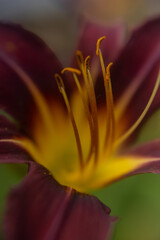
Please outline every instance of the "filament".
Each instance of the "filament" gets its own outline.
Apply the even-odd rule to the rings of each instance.
[[[67,95],[65,91],[65,89],[63,81],[60,75],[59,74],[55,74],[55,78],[60,92],[62,95],[66,106],[68,111],[69,117],[70,117],[73,129],[76,141],[79,158],[80,164],[81,169],[83,169],[83,165],[84,165],[83,159],[82,148],[80,139],[77,126],[74,118],[73,113],[71,109]]]
[[[99,38],[97,42],[97,46],[96,53],[99,57],[100,62],[103,76],[104,85],[105,89],[106,101],[106,131],[104,143],[104,151],[106,151],[106,149],[109,153],[111,150],[114,139],[115,131],[115,120],[114,111],[113,96],[111,83],[110,72],[110,67],[111,67],[113,63],[110,63],[105,70],[105,66],[102,54],[100,47],[101,43],[106,37],[105,36],[100,38]]]
[[[99,144],[98,123],[98,119],[97,106],[95,93],[94,88],[92,77],[89,69],[89,61],[90,57],[88,56],[85,60],[85,73],[84,73],[86,76],[86,80],[88,83],[89,88],[88,91],[89,91],[90,105],[93,119],[94,127],[94,136],[95,152],[95,163],[96,163],[98,158]]]
[[[106,71],[106,78],[104,80],[105,89],[106,97],[106,113],[107,111],[106,120],[106,132],[104,144],[104,148],[105,152],[107,149],[109,153],[112,149],[112,146],[114,141],[115,133],[115,122],[114,109],[113,96],[111,83],[110,72],[110,67],[114,64],[112,63],[111,63],[107,66]]]
[[[131,126],[127,132],[118,139],[115,143],[116,146],[121,144],[132,134],[142,121],[146,115],[153,101],[159,87],[160,83],[160,73],[159,73],[153,90],[149,100],[145,108],[140,116],[135,123]]]
[[[89,61],[90,57],[88,56],[85,60],[85,62],[84,62],[82,53],[80,52],[82,51],[78,51],[76,52],[77,60],[78,64],[82,73],[85,85],[85,89],[86,89],[89,102],[91,110],[91,114],[93,122],[93,129],[94,127],[93,133],[94,147],[93,145],[92,150],[94,150],[95,154],[95,163],[97,162],[98,156],[99,146],[98,121],[97,107],[95,94],[94,90],[93,81],[90,73],[89,66]],[[91,153],[92,155],[92,152]]]
[[[73,77],[76,84],[78,90],[80,94],[84,107],[85,111],[89,124],[90,129],[91,143],[90,149],[87,159],[87,163],[90,158],[93,150],[94,144],[94,134],[93,123],[91,115],[89,109],[87,101],[85,97],[84,91],[83,90],[79,82],[77,75],[75,74],[78,72],[73,70],[75,69],[68,68],[64,68],[61,72],[62,74],[66,71],[72,72],[73,73]]]

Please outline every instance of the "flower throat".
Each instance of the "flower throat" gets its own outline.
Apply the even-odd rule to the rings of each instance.
[[[55,78],[57,82],[59,90],[63,97],[69,117],[67,120],[67,126],[65,127],[65,119],[66,115],[59,105],[48,104],[42,93],[28,74],[10,56],[3,52],[0,52],[0,59],[9,67],[14,71],[25,86],[32,97],[36,107],[35,115],[33,117],[33,125],[31,131],[32,139],[25,136],[0,140],[1,141],[18,145],[27,151],[34,161],[45,167],[59,183],[72,187],[79,191],[84,192],[101,187],[105,183],[109,183],[125,174],[138,164],[138,162],[126,159],[121,159],[117,158],[117,150],[141,123],[150,107],[158,89],[160,81],[160,74],[159,74],[152,92],[147,104],[140,116],[130,128],[125,131],[121,131],[121,134],[117,134],[119,126],[126,123],[120,122],[117,116],[117,106],[113,100],[112,87],[111,83],[110,70],[112,63],[105,67],[100,46],[105,37],[101,37],[97,42],[96,54],[99,60],[102,72],[106,99],[103,111],[99,111],[97,104],[94,86],[95,81],[91,73],[90,64],[90,55],[84,59],[80,51],[76,52],[77,61],[79,68],[65,68],[60,72],[63,74],[68,71],[72,74],[77,91],[78,98],[71,102],[72,99],[68,97],[65,90],[65,86],[61,74],[55,74]],[[79,123],[79,118],[75,119],[75,113],[71,103],[75,102],[76,108],[79,108],[79,99],[81,102],[84,121]],[[18,127],[18,122],[11,116],[2,109],[0,115],[6,118]],[[122,108],[125,112],[126,102]],[[122,94],[120,101],[122,103],[123,96]],[[55,136],[60,137],[58,142]],[[72,123],[68,125],[68,119]],[[85,140],[88,146],[84,145]],[[54,105],[54,115],[52,110]],[[76,92],[70,92],[74,95]],[[76,144],[74,147],[74,138]],[[72,133],[73,127],[74,136]],[[77,145],[77,152],[75,147]]]

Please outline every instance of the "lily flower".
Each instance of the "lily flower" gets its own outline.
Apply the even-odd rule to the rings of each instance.
[[[159,73],[160,53],[160,18],[149,21],[134,31],[130,38],[120,52],[123,28],[117,27],[113,30],[98,28],[88,25],[85,29],[79,45],[79,49],[76,53],[77,66],[63,68],[51,50],[37,37],[19,26],[10,24],[0,24],[0,147],[0,163],[26,163],[29,167],[27,175],[19,186],[13,189],[9,196],[4,222],[4,230],[6,239],[17,240],[53,240],[83,239],[100,240],[109,239],[115,218],[110,216],[110,210],[95,197],[89,194],[93,190],[103,187],[130,175],[146,172],[159,173],[160,147],[160,138],[136,147],[132,144],[143,122],[159,105],[159,89],[160,77]],[[102,37],[110,32],[110,36]],[[93,44],[97,40],[97,45]]]

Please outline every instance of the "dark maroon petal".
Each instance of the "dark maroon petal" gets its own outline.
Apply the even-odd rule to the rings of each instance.
[[[5,231],[5,236],[7,240],[68,240],[73,239],[80,240],[84,239],[97,240],[106,240],[106,237],[109,236],[112,224],[114,219],[109,216],[110,210],[100,202],[97,198],[76,192],[73,189],[64,187],[58,184],[46,170],[35,164],[30,167],[29,175],[24,180],[19,187],[13,189],[9,197],[4,227]]]
[[[155,81],[156,81],[160,65],[160,18],[156,18],[149,21],[133,32],[128,42],[122,51],[120,55],[116,61],[113,66],[111,75],[113,90],[115,101],[119,102],[119,98],[125,91],[129,86],[132,86],[130,96],[132,96],[131,100],[125,113],[129,118],[130,125],[140,116],[148,101],[154,87]],[[156,94],[156,98],[150,109],[150,112],[158,106],[160,102],[160,91]],[[133,85],[134,83],[137,87],[134,89]]]
[[[0,142],[0,163],[28,163],[32,161],[32,160],[28,153],[21,147],[15,143],[7,142]]]
[[[153,158],[160,158],[160,139],[155,139],[157,140],[154,140],[150,142],[144,143],[136,147],[132,147],[132,148],[127,150],[126,154],[129,155],[127,154],[134,156],[146,157]]]
[[[21,26],[17,25],[0,23],[0,90],[1,88],[0,97],[0,108],[11,114],[22,126],[28,125],[31,120],[33,108],[35,107],[33,99],[30,93],[20,77],[15,70],[10,66],[9,61],[10,60],[20,68],[34,83],[42,93],[45,97],[54,99],[60,95],[54,78],[54,73],[58,72],[62,69],[57,59],[48,47],[44,43],[44,42],[37,37],[32,33],[23,29]]]
[[[151,173],[149,172],[156,173],[160,173],[160,139],[159,139],[146,143],[134,148],[126,153],[126,154],[130,156],[135,157],[135,161],[139,161],[140,158],[146,158],[146,162],[139,168],[132,172],[128,174],[129,176],[132,175],[143,173]]]
[[[124,43],[125,32],[125,28],[123,24],[121,23],[112,26],[108,26],[108,27],[89,22],[86,22],[84,26],[82,33],[79,39],[77,49],[81,51],[84,55],[86,58],[89,54],[91,57],[95,57],[96,53],[96,46],[97,40],[101,37],[106,36],[106,38],[103,42],[101,46],[101,50],[102,50],[105,63],[107,63],[111,61],[115,58],[122,47]]]
[[[16,138],[14,137],[19,137],[21,136],[18,126],[17,126],[13,123],[2,116],[0,116],[0,163],[27,163],[31,161],[33,161],[32,160],[28,153],[19,145],[15,143],[7,141],[8,140]]]
[[[11,139],[11,138],[20,136],[19,131],[19,126],[12,122],[10,120],[3,116],[0,116],[0,139]]]

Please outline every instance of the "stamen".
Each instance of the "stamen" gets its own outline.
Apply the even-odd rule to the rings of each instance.
[[[114,140],[115,130],[115,118],[114,113],[113,98],[111,82],[110,75],[110,67],[111,67],[113,63],[110,63],[105,70],[105,66],[102,54],[100,47],[101,42],[106,38],[105,36],[100,38],[99,38],[97,42],[97,46],[96,53],[99,57],[102,71],[104,83],[106,99],[106,133],[104,143],[104,151],[106,151],[110,152],[112,148],[112,145]]]
[[[84,91],[83,91],[78,79],[77,75],[76,75],[75,71],[72,70],[74,69],[67,68],[66,67],[64,72],[64,69],[60,72],[63,73],[66,71],[72,72],[73,73],[73,77],[76,84],[78,90],[80,94],[84,107],[86,114],[89,124],[90,130],[91,140],[91,144],[89,153],[87,158],[87,162],[89,160],[93,150],[94,144],[94,139],[93,132],[94,134],[93,123],[92,118],[90,113],[87,101],[85,97]]]
[[[123,135],[115,142],[115,146],[122,144],[135,130],[139,125],[142,121],[146,115],[153,101],[159,87],[160,83],[160,73],[159,71],[158,77],[156,81],[155,85],[149,100],[145,108],[140,116],[135,123],[131,126],[127,132]]]
[[[28,89],[34,100],[43,120],[45,124],[45,126],[49,131],[50,132],[53,128],[53,126],[51,116],[47,105],[44,98],[37,87],[32,80],[28,74],[12,59],[5,54],[1,52],[0,53],[0,58],[16,73],[20,78]]]
[[[79,157],[80,165],[80,166],[82,170],[84,166],[83,157],[81,143],[79,135],[77,126],[74,118],[73,113],[71,109],[67,95],[65,91],[65,89],[63,81],[60,75],[59,74],[55,74],[55,77],[59,90],[62,95],[66,106],[68,111],[69,116],[71,120],[72,126],[74,131],[77,147]]]
[[[93,122],[93,127],[94,129],[92,131],[94,142],[94,146],[90,149],[92,149],[91,152],[90,156],[92,153],[93,148],[95,151],[95,163],[97,162],[98,156],[99,143],[98,136],[98,127],[97,110],[96,99],[94,89],[92,78],[89,69],[89,62],[88,62],[90,57],[87,57],[85,61],[85,64],[84,62],[82,53],[79,51],[76,52],[77,60],[77,61],[83,76],[85,85],[85,89],[86,89],[89,102],[91,109],[91,114]]]
[[[74,73],[78,75],[81,75],[81,71],[75,68],[67,67],[68,68],[64,68],[61,72],[61,74],[65,74],[63,73],[67,71]]]
[[[99,144],[99,137],[98,122],[98,118],[96,98],[94,88],[92,77],[89,68],[89,64],[90,56],[88,56],[85,60],[85,72],[82,68],[82,72],[84,76],[85,82],[86,80],[86,85],[88,88],[88,92],[90,103],[91,110],[93,119],[94,127],[94,133],[95,155],[95,163],[96,163],[98,158]]]
[[[62,79],[59,74],[55,74],[55,78],[59,89],[60,93],[63,94],[63,90],[65,89],[63,80]]]
[[[113,64],[114,63],[111,63],[107,66],[106,71],[106,79],[104,79],[105,90],[106,96],[106,110],[107,114],[106,119],[106,134],[104,144],[104,150],[108,150],[110,152],[112,149],[112,145],[114,140],[115,134],[115,120],[114,111],[113,96],[111,83],[110,74],[110,69]],[[107,145],[107,149],[106,147]]]

